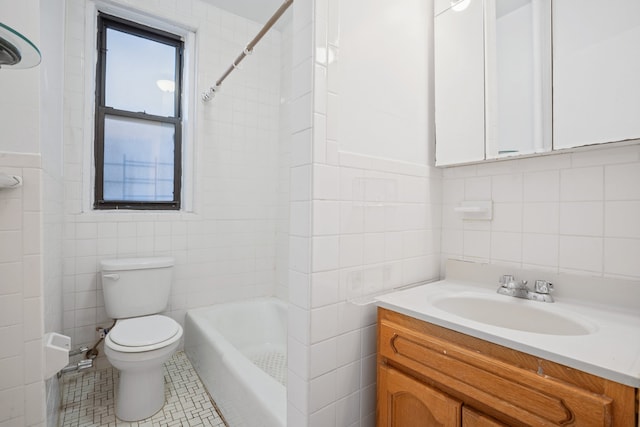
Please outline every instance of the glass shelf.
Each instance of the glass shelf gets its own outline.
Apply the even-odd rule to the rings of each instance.
[[[4,24],[0,23],[0,68],[6,68],[21,69],[30,68],[38,65],[41,60],[41,56],[40,52],[36,46],[24,36],[18,32]]]

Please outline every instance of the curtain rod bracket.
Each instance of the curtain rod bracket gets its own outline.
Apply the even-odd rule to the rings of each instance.
[[[216,93],[220,90],[220,85],[215,85],[217,86],[211,86],[207,91],[202,94],[202,100],[206,102],[211,100],[215,97]]]
[[[222,83],[233,70],[239,67],[240,62],[247,56],[253,53],[254,47],[294,1],[295,0],[285,0],[284,2],[272,16],[260,31],[244,49],[242,53],[233,61],[231,66],[225,71],[221,78],[217,81],[215,85],[211,87],[201,95],[202,100],[206,102],[211,100],[215,96],[215,92],[218,91]]]

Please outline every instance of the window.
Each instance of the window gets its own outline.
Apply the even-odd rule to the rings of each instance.
[[[98,57],[96,83],[95,132],[95,209],[180,209],[182,148],[182,117],[181,110],[183,43],[179,36],[114,17],[102,14],[98,18]]]

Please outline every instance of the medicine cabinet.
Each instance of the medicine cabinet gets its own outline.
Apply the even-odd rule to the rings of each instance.
[[[640,138],[640,60],[637,49],[640,44],[640,1],[630,0],[434,0],[434,42],[436,165],[441,166],[460,164],[520,155],[528,155],[581,146]]]

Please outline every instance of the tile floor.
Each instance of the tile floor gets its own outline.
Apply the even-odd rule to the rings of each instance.
[[[163,409],[150,418],[136,422],[123,422],[115,417],[114,398],[114,385],[118,382],[119,372],[111,367],[99,370],[91,370],[75,374],[67,374],[63,380],[62,405],[59,426],[64,427],[124,427],[152,427],[161,426],[178,427],[182,426],[225,427],[225,423],[218,414],[207,392],[184,352],[178,352],[164,365],[166,387],[165,392],[166,402]]]

